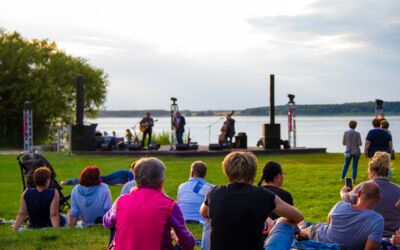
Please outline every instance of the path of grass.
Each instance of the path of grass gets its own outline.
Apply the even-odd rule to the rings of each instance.
[[[258,180],[264,163],[270,160],[274,160],[281,163],[286,173],[284,188],[291,192],[294,198],[295,206],[300,209],[308,221],[324,221],[329,210],[339,199],[339,190],[343,183],[339,181],[340,172],[342,167],[343,154],[315,154],[313,155],[286,155],[262,156],[258,157],[259,161]],[[11,231],[8,224],[0,226],[0,249],[104,249],[108,240],[108,232],[100,227],[94,227],[82,229],[33,230],[23,232],[16,234]],[[84,166],[95,164],[100,168],[103,174],[107,174],[115,170],[126,169],[135,158],[123,156],[103,156],[69,155],[61,153],[47,153],[45,155],[57,172],[59,181],[71,177],[77,177]],[[206,162],[209,167],[207,179],[210,183],[221,184],[227,183],[220,167],[223,157],[180,158],[172,157],[165,157],[160,159],[167,165],[165,190],[169,196],[176,198],[178,185],[187,180],[191,162],[200,159]],[[0,218],[15,219],[19,204],[19,199],[22,189],[21,179],[15,155],[0,155]],[[359,182],[367,179],[367,160],[362,157],[359,166]],[[197,226],[188,226],[197,238],[201,238],[201,229]],[[118,195],[121,187],[112,186],[111,189],[114,200]],[[393,181],[399,183],[399,171],[395,168]],[[67,186],[63,193],[69,193],[72,188]]]

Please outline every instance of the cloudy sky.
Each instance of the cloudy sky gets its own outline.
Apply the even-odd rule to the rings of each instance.
[[[183,1],[167,0],[126,1],[88,0],[53,1],[48,0],[34,1],[2,1],[0,11],[0,26],[9,31],[18,31],[26,38],[45,38],[56,41],[59,47],[70,54],[87,58],[90,64],[104,69],[109,75],[110,82],[105,108],[109,110],[124,109],[168,109],[171,96],[177,97],[181,109],[237,109],[261,106],[268,104],[268,74],[276,74],[276,104],[287,103],[287,93],[296,94],[296,102],[300,104],[337,103],[360,101],[369,101],[379,98],[389,101],[400,101],[400,1],[396,0],[300,0],[254,0],[250,1],[222,0]]]

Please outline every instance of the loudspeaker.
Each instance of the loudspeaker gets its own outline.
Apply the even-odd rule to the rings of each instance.
[[[189,150],[198,150],[199,148],[199,146],[197,142],[192,142],[190,143],[189,144]]]
[[[209,144],[209,150],[222,150],[223,149],[222,145],[218,144]]]
[[[152,143],[150,143],[148,147],[149,150],[158,150],[160,148],[160,144]]]
[[[189,144],[176,144],[175,148],[177,149],[175,150],[181,151],[185,151],[189,150]]]
[[[281,139],[280,128],[280,124],[263,124],[262,127],[263,145],[265,149],[280,149]]]
[[[247,149],[247,137],[246,133],[241,132],[236,136],[235,137],[235,148],[246,149]]]
[[[97,125],[98,124],[92,124],[90,125],[72,125],[71,128],[71,150],[74,151],[95,151],[96,149],[96,142],[95,133]]]
[[[126,147],[127,147],[129,151],[139,151],[143,149],[141,145],[139,144],[127,144]]]

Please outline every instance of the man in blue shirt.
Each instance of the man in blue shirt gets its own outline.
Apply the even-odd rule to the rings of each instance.
[[[180,185],[178,189],[178,193],[177,202],[182,210],[184,217],[186,221],[195,221],[199,222],[203,224],[205,219],[199,214],[199,210],[201,205],[204,201],[205,196],[208,192],[214,185],[210,184],[204,179],[206,175],[207,171],[207,167],[205,163],[201,161],[196,161],[192,163],[190,173],[190,177],[188,181]]]
[[[391,154],[392,150],[392,136],[388,132],[381,128],[380,129],[381,124],[380,120],[376,119],[372,120],[373,129],[368,132],[366,139],[364,152],[365,154],[368,158],[372,158],[377,151],[382,151]]]
[[[330,243],[335,243],[347,249],[354,249],[377,250],[381,241],[384,228],[384,220],[382,216],[376,212],[372,210],[373,206],[380,200],[379,189],[378,185],[375,183],[370,181],[362,184],[358,193],[358,202],[354,205],[342,201],[337,203],[332,209],[328,216],[328,223],[318,223],[301,230],[300,236],[303,238]]]
[[[201,206],[204,201],[205,197],[208,192],[214,185],[210,184],[204,179],[206,175],[207,171],[207,167],[205,163],[201,161],[196,161],[192,163],[190,173],[190,177],[188,181],[180,185],[178,189],[178,193],[177,202],[182,210],[184,218],[186,222],[197,222],[203,224],[203,232],[201,249],[209,249],[211,227],[209,222],[204,220],[204,218],[200,215],[199,211]]]

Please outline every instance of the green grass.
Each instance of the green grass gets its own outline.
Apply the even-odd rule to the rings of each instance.
[[[270,159],[281,163],[286,174],[285,182],[283,187],[293,194],[295,206],[301,210],[307,220],[312,221],[325,221],[330,208],[339,200],[339,190],[343,184],[339,179],[343,161],[343,154],[315,154],[311,155],[285,155],[259,156],[259,166],[256,183],[259,179],[263,165]],[[83,229],[70,229],[66,228],[47,230],[32,230],[16,233],[10,231],[10,224],[0,225],[0,249],[104,249],[108,241],[108,231],[97,226]],[[124,156],[105,156],[67,155],[63,153],[46,153],[45,155],[57,172],[57,180],[63,180],[72,177],[77,177],[84,166],[95,164],[101,169],[102,174],[107,174],[115,170],[126,169],[135,158]],[[226,184],[226,179],[221,170],[222,157],[179,158],[175,157],[162,157],[161,160],[167,165],[165,189],[170,197],[176,198],[178,185],[187,180],[191,162],[201,159],[208,164],[208,181],[215,184]],[[15,219],[19,206],[19,199],[22,189],[21,178],[15,155],[0,155],[0,218]],[[363,156],[359,164],[358,181],[367,180],[367,161]],[[190,225],[189,229],[193,232],[196,238],[201,238],[201,227]],[[121,187],[117,186],[110,187],[114,199],[118,197]],[[398,184],[400,180],[397,168],[394,169],[394,176],[392,180]],[[73,187],[65,187],[63,191],[66,195]]]

